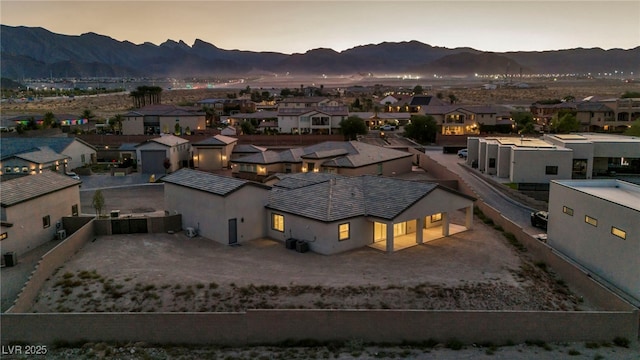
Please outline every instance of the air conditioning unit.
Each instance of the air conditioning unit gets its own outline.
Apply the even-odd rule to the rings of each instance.
[[[59,240],[64,240],[66,237],[66,230],[62,229],[61,230],[57,230],[56,237]]]
[[[192,227],[187,227],[186,230],[186,235],[191,238],[192,238],[198,235],[197,234],[196,230]]]

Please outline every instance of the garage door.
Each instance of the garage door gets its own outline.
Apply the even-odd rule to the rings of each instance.
[[[141,151],[142,173],[147,174],[163,174],[165,171],[163,164],[166,157],[166,152],[163,150],[148,150],[144,151]]]

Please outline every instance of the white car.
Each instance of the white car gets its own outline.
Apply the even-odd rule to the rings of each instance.
[[[80,177],[74,172],[68,172],[65,174],[73,179],[78,180],[80,180]]]
[[[389,125],[385,125],[380,128],[380,129],[386,131],[391,131],[395,130],[395,126]]]
[[[466,160],[468,153],[468,149],[462,149],[457,152],[458,157],[461,158],[465,158]]]

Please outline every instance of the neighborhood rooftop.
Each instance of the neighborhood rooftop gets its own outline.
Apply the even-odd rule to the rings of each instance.
[[[344,142],[334,141],[329,141],[302,148],[297,148],[281,152],[269,151],[240,158],[233,161],[237,163],[262,164],[282,163],[291,162],[301,162],[303,158],[319,159],[327,157],[327,161],[322,165],[334,167],[358,167],[391,160],[412,156],[411,154],[401,151],[377,146],[355,141]]]
[[[371,216],[383,219],[392,219],[439,186],[434,183],[420,183],[378,176],[366,175],[355,177],[348,177],[336,175],[326,176],[313,184],[313,179],[317,174],[308,175],[307,179],[296,174],[292,177],[294,181],[287,182],[287,175],[283,178],[281,187],[290,187],[290,190],[276,191],[271,191],[267,208],[326,222],[342,220],[358,216]],[[306,180],[310,185],[302,186]]]
[[[3,137],[0,143],[0,151],[2,159],[3,159],[22,153],[35,151],[42,147],[47,147],[57,153],[63,153],[65,149],[75,141],[77,140],[93,148],[94,147],[79,139],[72,137],[50,137],[46,138],[42,137],[34,138],[15,138]]]
[[[2,182],[0,189],[0,203],[2,207],[7,207],[63,189],[69,187],[80,184],[81,182],[70,177],[49,171],[46,171],[40,174],[24,176]]]
[[[569,187],[577,191],[591,195],[626,207],[640,212],[640,186],[632,183],[614,179],[598,179],[596,180],[553,180],[558,184]]]
[[[223,176],[213,174],[205,172],[184,168],[180,170],[162,178],[163,182],[174,184],[199,190],[221,196],[226,196],[235,191],[248,184],[254,184],[258,186],[266,186],[263,185],[244,180]]]

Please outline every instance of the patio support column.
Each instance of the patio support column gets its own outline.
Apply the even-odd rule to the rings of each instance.
[[[442,212],[442,235],[445,237],[449,236],[449,227],[450,223],[449,220],[449,216],[448,212],[444,212],[443,214]]]
[[[473,222],[473,204],[470,205],[470,206],[466,208],[465,226],[468,230],[472,228]]]
[[[418,244],[422,244],[423,242],[424,221],[424,217],[420,217],[417,219],[416,230],[416,243]]]
[[[389,223],[386,223],[386,249],[387,253],[393,253],[394,249],[394,229],[393,222]]]

